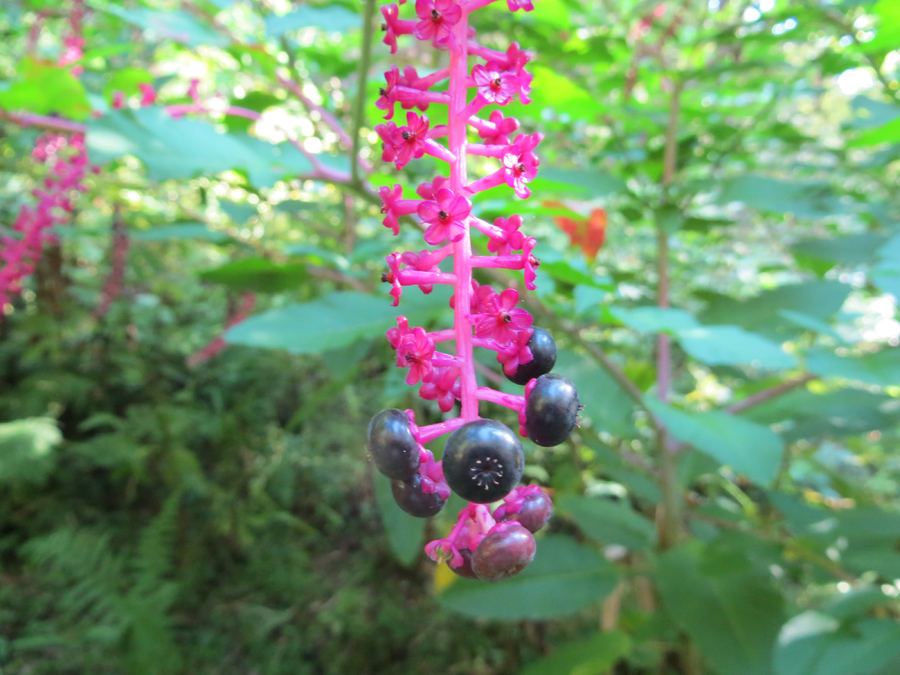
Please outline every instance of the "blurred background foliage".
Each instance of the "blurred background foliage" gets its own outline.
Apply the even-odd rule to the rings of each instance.
[[[522,213],[543,263],[528,307],[562,347],[558,370],[577,382],[586,421],[570,443],[549,450],[527,444],[527,479],[553,490],[557,512],[531,568],[496,586],[459,581],[420,553],[425,540],[447,530],[454,509],[426,524],[401,514],[366,462],[363,438],[370,415],[385,407],[413,407],[419,420],[438,421],[441,413],[403,384],[383,335],[397,316],[379,279],[386,253],[420,247],[420,233],[407,223],[396,240],[381,225],[376,187],[400,182],[408,191],[438,170],[427,157],[401,173],[380,166],[374,102],[387,65],[439,68],[447,56],[409,39],[395,56],[363,27],[361,2],[292,3],[287,0],[87,0],[83,22],[84,54],[76,64],[57,65],[74,6],[70,0],[12,0],[0,6],[0,234],[5,235],[47,170],[30,156],[38,133],[60,121],[83,124],[91,161],[101,167],[24,289],[0,318],[0,669],[14,674],[321,674],[376,673],[544,674],[893,675],[900,671],[900,460],[900,327],[895,316],[900,284],[900,4],[892,0],[535,1],[535,12],[509,14],[501,2],[473,16],[482,43],[504,50],[512,39],[534,52],[534,104],[510,106],[526,132],[543,131],[542,165],[528,202],[490,192],[475,203],[483,218]],[[399,309],[417,323],[449,324],[447,296],[407,292]],[[193,78],[203,109],[174,117],[165,107],[189,105]],[[229,104],[260,113],[257,121],[222,113]],[[159,94],[150,106],[137,103],[147,83]],[[361,160],[353,173],[352,142],[358,133]]]

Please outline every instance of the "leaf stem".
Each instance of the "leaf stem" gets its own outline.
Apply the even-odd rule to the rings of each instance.
[[[371,56],[374,28],[375,0],[366,0],[364,9],[362,47],[358,75],[358,90],[354,108],[352,134],[352,164],[351,177],[353,183],[357,183],[359,179],[359,156],[361,141],[360,135],[365,115],[365,107],[367,95],[367,86],[368,74],[371,63]]]

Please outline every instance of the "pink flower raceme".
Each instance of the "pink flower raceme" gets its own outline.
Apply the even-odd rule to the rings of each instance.
[[[455,43],[452,33],[452,29],[460,20],[462,16],[462,8],[453,0],[416,0],[415,11],[420,20],[416,25],[413,32],[416,37],[422,40],[430,39],[435,47],[446,48],[450,45]]]
[[[483,311],[472,316],[475,327],[475,335],[482,338],[492,338],[501,345],[505,345],[516,338],[516,334],[531,327],[533,319],[527,311],[516,307],[519,300],[517,291],[513,289],[507,289],[499,294],[493,293],[486,298],[483,303]]]
[[[435,191],[435,201],[423,201],[418,207],[418,216],[429,225],[424,234],[425,241],[433,246],[445,240],[456,242],[464,236],[466,220],[472,211],[472,204],[467,198],[455,195],[448,189],[442,188]]]

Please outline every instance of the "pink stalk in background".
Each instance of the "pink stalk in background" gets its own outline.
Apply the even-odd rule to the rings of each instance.
[[[389,283],[396,307],[406,286],[417,286],[427,294],[435,284],[453,285],[454,329],[429,332],[423,327],[411,327],[403,315],[387,336],[397,355],[397,366],[410,369],[406,383],[419,385],[420,397],[438,402],[441,412],[449,412],[459,400],[459,415],[437,424],[417,427],[412,411],[383,410],[369,423],[368,448],[379,470],[391,478],[395,501],[410,514],[427,518],[444,506],[439,493],[454,490],[471,503],[462,510],[448,537],[429,543],[425,551],[436,561],[446,561],[457,574],[494,582],[520,572],[535,555],[532,534],[546,523],[553,509],[548,496],[537,486],[518,486],[524,459],[519,441],[505,425],[479,417],[481,400],[516,411],[523,434],[541,445],[556,445],[568,436],[577,419],[577,393],[566,379],[549,373],[555,360],[556,347],[547,331],[536,332],[531,315],[519,306],[519,295],[513,288],[499,291],[474,281],[474,268],[522,270],[527,289],[533,290],[538,259],[532,253],[537,241],[521,233],[522,217],[515,215],[488,223],[473,213],[473,195],[507,184],[520,198],[527,198],[540,161],[534,153],[544,134],[515,134],[521,123],[496,109],[481,116],[487,106],[529,101],[532,78],[524,68],[532,56],[513,43],[505,53],[479,46],[468,23],[471,12],[491,4],[494,0],[416,0],[415,18],[401,19],[398,5],[382,7],[384,40],[394,54],[398,36],[411,35],[449,53],[449,66],[422,78],[413,67],[388,69],[377,105],[391,121],[398,103],[407,112],[405,126],[392,121],[375,126],[382,143],[382,161],[393,162],[398,169],[426,154],[448,164],[448,174],[418,186],[418,199],[404,199],[402,185],[380,188],[384,225],[399,234],[399,217],[417,216],[424,227],[424,241],[436,249],[390,254],[382,280]],[[526,386],[524,395],[505,393],[477,383],[474,347],[493,351],[509,380]],[[467,155],[493,158],[496,169],[473,181],[468,175]],[[424,443],[451,432],[441,461],[426,460]],[[448,105],[448,126],[431,126],[426,112],[433,105]],[[488,256],[473,252],[472,229],[487,237]],[[508,0],[509,10],[532,9],[530,1]],[[452,272],[440,270],[438,263],[452,256]],[[450,351],[437,349],[437,344],[454,343]],[[484,60],[469,69],[469,56]],[[469,128],[480,142],[469,143]],[[446,90],[431,90],[446,81]],[[492,513],[490,504],[502,500]]]

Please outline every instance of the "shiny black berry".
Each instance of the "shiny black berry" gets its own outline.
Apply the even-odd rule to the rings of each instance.
[[[545,493],[531,494],[525,497],[518,513],[507,514],[498,519],[501,522],[515,521],[531,532],[536,533],[546,525],[553,513],[552,501]]]
[[[519,439],[508,427],[494,420],[480,419],[465,424],[451,434],[445,446],[442,460],[444,476],[450,488],[467,501],[478,503],[491,503],[504,497],[518,485],[524,468],[524,454]]]
[[[459,549],[459,552],[463,559],[463,563],[457,567],[450,567],[451,571],[452,571],[459,576],[465,578],[478,578],[472,568],[472,552],[468,549]]]
[[[571,382],[563,376],[553,373],[549,373],[539,377],[534,388],[529,395],[526,407],[526,420],[525,427],[529,438],[539,446],[548,447],[560,444],[568,438],[575,426],[579,409],[579,402],[577,390]]]
[[[422,490],[421,478],[417,473],[410,480],[391,480],[391,486],[394,499],[400,508],[412,516],[424,518],[430,517],[438,513],[444,506],[445,500],[440,497],[438,493],[425,494]]]
[[[472,568],[478,579],[491,582],[504,580],[521,572],[534,558],[536,549],[536,544],[531,532],[519,525],[514,525],[501,532],[497,532],[487,535],[479,544],[472,556]]]
[[[519,365],[514,375],[506,377],[515,384],[524,385],[530,380],[550,372],[555,364],[557,356],[557,350],[555,340],[549,332],[536,326],[527,344],[533,354],[533,359],[527,363]]]
[[[415,475],[420,463],[419,447],[411,432],[407,415],[398,409],[388,409],[377,413],[369,423],[367,435],[367,448],[371,454],[376,466],[380,472],[391,479],[400,480],[410,479]]]

